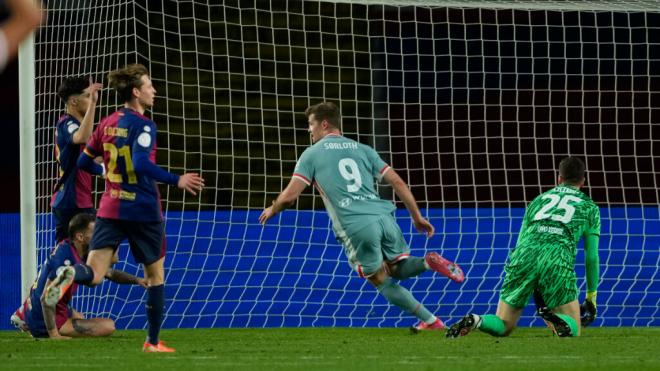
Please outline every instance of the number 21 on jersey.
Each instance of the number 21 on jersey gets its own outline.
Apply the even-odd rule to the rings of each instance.
[[[570,222],[575,212],[575,207],[568,202],[575,204],[582,202],[582,199],[569,195],[561,196],[554,194],[547,194],[542,196],[542,199],[548,199],[551,201],[543,206],[534,216],[533,220],[541,220],[550,218],[551,220],[558,221],[565,224]]]
[[[107,180],[113,183],[123,183],[122,173],[114,173],[117,166],[117,161],[119,157],[123,157],[124,159],[126,173],[128,177],[128,184],[137,184],[137,178],[134,169],[129,146],[122,146],[118,148],[112,143],[105,142],[103,146],[104,151],[109,152],[109,159],[107,173]]]

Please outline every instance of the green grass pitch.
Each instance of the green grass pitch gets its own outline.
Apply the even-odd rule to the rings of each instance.
[[[142,354],[141,347],[146,331],[119,331],[109,338],[99,339],[77,339],[66,341],[36,340],[15,331],[0,331],[0,369],[63,370],[247,370],[450,370],[545,370],[568,369],[591,370],[660,369],[660,328],[587,328],[582,338],[562,339],[554,337],[546,328],[521,328],[508,338],[496,338],[477,332],[460,339],[445,339],[443,333],[425,333],[411,336],[407,329],[317,328],[287,328],[283,329],[189,329],[163,330],[161,337],[178,350],[176,354]]]

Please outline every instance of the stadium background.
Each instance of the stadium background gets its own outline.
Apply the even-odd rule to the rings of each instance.
[[[190,257],[171,259],[168,297],[192,297],[192,302],[175,302],[169,307],[165,326],[400,326],[400,320],[381,320],[397,311],[380,304],[374,312],[367,304],[352,308],[342,303],[371,303],[374,295],[361,297],[357,291],[332,297],[321,287],[345,287],[351,273],[346,267],[319,279],[313,259],[344,259],[336,248],[332,256],[320,256],[307,245],[333,240],[326,229],[327,218],[310,192],[300,199],[301,216],[280,230],[230,221],[253,221],[293,171],[293,161],[273,164],[263,160],[270,151],[281,152],[284,159],[295,160],[308,143],[303,112],[312,97],[322,95],[341,104],[345,129],[360,141],[375,146],[395,169],[401,168],[420,204],[427,208],[438,231],[452,231],[441,239],[441,245],[456,248],[453,257],[472,275],[489,279],[469,281],[443,294],[440,306],[429,305],[443,317],[463,315],[468,307],[478,312],[493,310],[504,260],[513,246],[525,203],[555,183],[557,163],[568,153],[584,157],[588,171],[587,193],[602,206],[603,227],[600,254],[604,269],[599,298],[601,317],[596,325],[658,325],[660,238],[659,194],[660,140],[658,83],[659,51],[646,45],[658,45],[660,35],[632,24],[653,25],[660,21],[656,13],[553,12],[406,8],[400,12],[394,8],[294,2],[302,13],[334,15],[336,23],[301,15],[287,20],[286,26],[309,31],[304,40],[292,40],[275,18],[257,16],[235,5],[222,14],[228,24],[226,50],[213,51],[236,58],[197,60],[197,67],[217,71],[210,74],[182,74],[182,81],[168,79],[166,58],[178,60],[177,51],[159,47],[161,34],[150,35],[151,43],[138,45],[149,50],[157,89],[168,92],[168,112],[182,112],[167,118],[171,133],[159,135],[160,156],[176,167],[184,161],[192,168],[206,168],[203,156],[187,156],[185,150],[197,153],[219,152],[214,164],[218,174],[207,178],[210,191],[202,194],[202,223],[168,223],[169,245],[191,252]],[[20,287],[17,196],[2,202],[2,239],[0,318],[7,318],[20,301]],[[255,236],[272,241],[281,238],[282,244],[260,243],[224,244],[222,254],[233,256],[270,247],[276,250],[273,256],[286,274],[276,278],[260,272],[274,262],[228,258],[213,262],[196,252],[198,239]],[[112,310],[135,315],[118,323],[119,327],[143,326],[139,291],[119,289],[116,297],[129,296]],[[198,121],[221,118],[204,137],[217,137],[211,142],[186,141],[183,116],[198,111]],[[186,101],[185,83],[207,85],[208,78],[227,89],[202,92],[198,100],[219,102],[212,113]],[[334,60],[337,68],[309,69],[303,77],[287,66],[292,60]],[[234,275],[195,277],[197,267],[215,264]],[[16,194],[16,169],[6,162],[8,177],[3,195]],[[404,210],[399,210],[402,228],[415,246],[421,237],[413,235]],[[263,283],[265,288],[249,292],[231,285],[242,280]],[[199,206],[172,202],[167,207],[172,216]],[[261,120],[289,124],[272,132],[254,125]],[[346,44],[361,52],[349,55],[339,48],[322,50],[326,43]],[[444,56],[419,59],[419,54],[428,47],[449,52]],[[7,141],[2,158],[16,158],[15,140]],[[53,125],[55,112],[40,115],[38,125]],[[286,305],[259,300],[279,296],[295,299]],[[227,300],[210,308],[203,298],[210,296]],[[279,138],[279,143],[248,142],[247,138]],[[288,45],[299,43],[321,50],[319,54]],[[335,30],[350,29],[364,37],[346,37]],[[269,50],[258,43],[265,38],[279,47]],[[418,38],[439,37],[435,45],[420,43]],[[244,90],[259,85],[261,94],[243,94]],[[498,41],[488,42],[489,32],[498,33]],[[232,176],[232,185],[221,184],[225,175]],[[327,307],[304,302],[337,302]],[[174,40],[184,52],[189,43]],[[481,23],[500,25],[492,29],[482,28]],[[253,184],[263,184],[265,189],[248,189]],[[137,33],[150,34],[137,23]],[[16,72],[11,65],[3,79]],[[515,72],[515,80],[500,77]],[[248,73],[255,68],[262,72],[259,76]],[[489,305],[472,306],[475,299]],[[351,318],[370,318],[365,324]],[[156,123],[166,120],[156,112]],[[277,289],[276,284],[298,288]],[[579,253],[578,273],[583,275]],[[243,302],[236,299],[244,297],[256,298]],[[179,200],[175,190],[169,199]],[[200,284],[211,291],[197,290]]]

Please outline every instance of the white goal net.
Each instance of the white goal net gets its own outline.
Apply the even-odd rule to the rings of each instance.
[[[479,1],[334,2],[304,1],[178,1],[48,0],[48,21],[35,38],[38,262],[42,262],[55,242],[49,203],[55,176],[52,131],[64,107],[55,93],[63,77],[88,74],[105,84],[108,71],[133,62],[146,64],[158,92],[151,116],[158,126],[158,163],[173,172],[201,172],[208,187],[196,198],[173,188],[161,187],[167,235],[165,327],[378,326],[409,326],[414,319],[386,303],[369,284],[352,273],[333,235],[320,198],[308,189],[293,208],[262,228],[256,218],[288,182],[298,156],[311,144],[303,111],[310,105],[329,99],[341,107],[344,135],[374,147],[405,179],[438,233],[429,240],[416,233],[401,203],[396,215],[415,256],[434,250],[463,266],[468,279],[460,286],[430,272],[402,283],[444,321],[453,322],[467,313],[495,312],[506,256],[515,243],[526,203],[555,184],[557,163],[568,154],[583,157],[588,173],[586,192],[600,205],[603,225],[600,248],[602,274],[597,325],[660,326],[660,125],[660,9],[656,1]],[[112,316],[120,329],[144,326],[143,289],[106,283],[95,289],[80,289],[74,307],[83,312]],[[114,92],[104,89],[97,118],[111,113],[119,104]],[[124,245],[118,269],[141,273]],[[583,254],[579,251],[577,268],[582,297],[584,293]],[[540,324],[529,307],[520,324]],[[382,197],[394,200],[391,189],[380,187]]]

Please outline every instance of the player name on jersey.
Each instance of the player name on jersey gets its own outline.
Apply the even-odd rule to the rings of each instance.
[[[128,130],[127,128],[113,127],[105,127],[104,130],[104,134],[108,136],[125,137],[123,138],[128,137]]]
[[[358,148],[358,144],[354,142],[347,142],[339,143],[333,142],[335,143],[323,143],[323,144],[324,149],[356,149]]]

